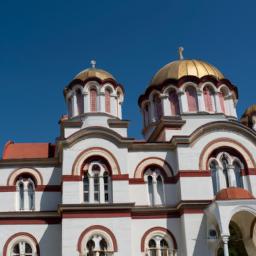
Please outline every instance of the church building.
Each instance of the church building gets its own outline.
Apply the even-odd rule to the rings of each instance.
[[[59,120],[60,132],[55,143],[17,143],[9,140],[5,145],[0,163],[0,255],[7,256],[256,256],[256,105],[250,106],[239,121],[237,116],[238,88],[214,66],[204,61],[184,58],[180,47],[179,59],[169,63],[157,71],[138,99],[138,105],[143,117],[143,140],[131,139],[127,133],[129,121],[122,119],[122,105],[125,99],[125,89],[112,74],[96,67],[96,62],[92,61],[92,67],[79,72],[63,90],[68,113]]]

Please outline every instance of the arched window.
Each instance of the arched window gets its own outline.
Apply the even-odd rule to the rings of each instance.
[[[224,188],[233,187],[239,187],[243,188],[243,184],[242,171],[244,168],[244,166],[242,162],[238,157],[225,151],[223,152],[214,153],[214,156],[210,158],[209,163],[209,167],[211,171],[212,180],[214,193],[215,194],[219,191]]]
[[[11,254],[11,256],[34,256],[37,254],[33,253],[33,251],[31,245],[25,241],[21,241],[17,243],[13,246]]]
[[[212,88],[208,86],[205,86],[203,90],[204,101],[205,105],[205,110],[209,112],[213,112],[215,108],[214,107],[214,92]]]
[[[242,163],[241,165],[240,161],[236,161],[236,159],[233,164],[234,168],[235,175],[236,181],[236,186],[242,188],[243,188],[242,172]]]
[[[109,174],[109,170],[107,166],[107,165],[100,161],[93,161],[85,165],[85,169],[84,170],[85,174],[83,178],[84,200],[84,202],[91,203],[106,203],[111,202],[112,198],[111,189],[111,177]]]
[[[22,211],[23,210],[35,210],[35,185],[32,179],[28,177],[27,178],[25,174],[25,177],[21,177],[21,175],[18,179],[17,184],[18,202],[18,209]]]
[[[169,99],[171,110],[171,115],[178,115],[180,114],[179,101],[177,93],[175,90],[170,90],[169,95]]]
[[[83,97],[82,93],[80,89],[77,89],[76,92],[77,106],[78,110],[78,114],[82,114],[84,110],[84,104]]]
[[[86,243],[86,251],[85,255],[88,256],[111,256],[113,255],[113,251],[110,248],[106,239],[100,234],[94,234],[94,235],[90,237],[88,241]]]
[[[144,127],[147,127],[149,124],[149,105],[147,104],[145,105],[143,111],[144,109],[144,116],[143,114],[144,118]]]
[[[154,205],[155,204],[154,202],[153,187],[153,180],[152,176],[149,175],[147,178],[148,189],[149,197],[149,201],[150,205]]]
[[[162,107],[161,99],[159,95],[157,94],[155,94],[153,98],[154,110],[155,110],[154,112],[156,121],[159,120],[161,119],[159,118],[161,118],[163,114]]]
[[[219,177],[219,170],[218,165],[216,161],[213,161],[210,163],[210,167],[212,179],[214,194],[215,194],[220,190]]]
[[[96,89],[92,88],[91,90],[90,88],[90,108],[91,112],[96,112],[97,110],[97,93]]]
[[[20,210],[24,210],[24,185],[23,181],[20,181],[18,184],[19,201],[19,208]]]
[[[188,86],[185,91],[186,93],[188,105],[188,108],[189,112],[197,112],[198,110],[197,94],[196,89],[192,86]]]
[[[146,252],[147,254],[145,255],[150,256],[176,256],[176,251],[173,247],[173,242],[171,241],[172,239],[166,235],[160,233],[151,237],[148,242]]]
[[[109,89],[106,89],[105,92],[105,110],[107,113],[111,113],[111,99],[110,97],[111,93]]]
[[[28,182],[27,186],[28,194],[28,202],[29,210],[34,210],[35,208],[35,189],[33,181],[29,179]]]
[[[223,113],[226,113],[225,102],[225,98],[224,100],[225,94],[223,90],[222,89],[219,93],[219,97],[221,109]]]
[[[73,113],[72,108],[73,110],[72,103],[72,98],[70,98],[72,97],[68,98],[67,102],[68,108],[68,113],[69,117],[72,117]]]
[[[164,186],[163,179],[158,168],[152,167],[148,169],[147,169],[144,176],[144,179],[147,184],[148,188],[148,192],[149,204],[152,205],[161,205],[165,204],[165,199]]]

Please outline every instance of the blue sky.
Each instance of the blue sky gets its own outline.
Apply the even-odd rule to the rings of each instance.
[[[1,1],[0,8],[0,106],[1,112],[0,133],[0,149],[9,138],[17,142],[55,141],[59,133],[58,121],[61,115],[67,113],[62,92],[64,87],[73,77],[77,73],[88,66],[91,59],[97,59],[97,66],[111,72],[126,89],[125,102],[123,106],[124,118],[131,120],[129,131],[130,137],[141,138],[141,117],[137,102],[139,95],[144,91],[155,72],[165,64],[178,58],[177,50],[180,45],[185,48],[184,54],[185,58],[202,59],[218,67],[239,89],[240,98],[238,105],[239,116],[251,104],[256,103],[255,63],[256,57],[256,18],[255,13],[256,1],[191,0],[125,1],[110,0],[84,1],[18,1]]]

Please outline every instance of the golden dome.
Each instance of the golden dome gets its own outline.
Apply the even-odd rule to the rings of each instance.
[[[194,76],[200,78],[208,75],[213,76],[218,79],[223,79],[224,77],[222,73],[215,67],[213,65],[209,64],[206,62],[198,60],[193,60],[181,59],[169,63],[160,69],[155,75],[151,81],[150,85],[157,85],[163,83],[165,80],[170,79],[175,79],[177,80],[185,76]]]
[[[79,79],[83,81],[89,78],[94,77],[98,78],[102,80],[108,79],[112,79],[115,80],[115,79],[111,74],[104,70],[92,67],[93,68],[89,68],[82,71],[73,78],[75,79]]]

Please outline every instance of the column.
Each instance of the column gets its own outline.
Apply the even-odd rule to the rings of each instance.
[[[90,112],[90,108],[89,104],[90,102],[89,97],[89,93],[85,92],[83,92],[82,95],[83,95],[84,105],[84,113],[86,113]]]
[[[115,116],[118,116],[117,109],[117,99],[116,95],[110,95],[110,109],[111,113],[109,113]]]
[[[160,242],[162,238],[160,236],[156,236],[154,239],[156,243],[156,247],[157,249],[156,254],[157,256],[161,256],[161,247]]]
[[[98,98],[97,107],[97,112],[105,112],[105,94],[104,92],[100,92],[97,98]]]
[[[77,97],[75,93],[74,92],[72,99],[72,104],[73,112],[73,116],[77,116],[78,114],[78,110]]]
[[[203,95],[201,91],[199,90],[197,90],[197,94],[198,106],[198,111],[201,112],[205,111],[205,103],[204,105]]]
[[[215,93],[214,96],[215,108],[215,112],[220,113],[222,113],[222,111],[219,98],[219,94],[217,93]]]
[[[163,116],[171,116],[171,110],[169,100],[167,95],[161,95],[160,97],[162,105],[163,112]]]
[[[228,246],[229,236],[227,235],[222,235],[223,246],[224,252],[224,256],[229,256],[229,251]]]
[[[99,250],[100,251],[101,250],[100,246],[100,242],[102,239],[102,237],[101,236],[97,236],[95,235],[92,240],[94,241],[95,245],[94,251],[96,251],[95,256],[99,256],[100,254]]]

